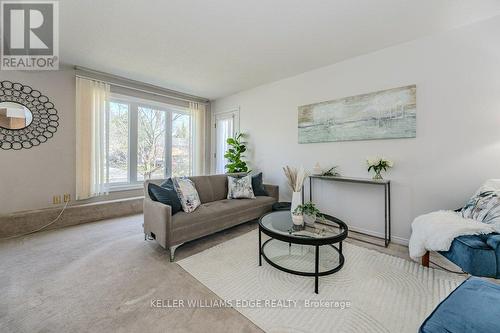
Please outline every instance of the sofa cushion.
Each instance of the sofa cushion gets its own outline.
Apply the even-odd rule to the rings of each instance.
[[[184,212],[189,213],[195,211],[197,207],[201,204],[200,199],[198,193],[194,184],[190,179],[182,177],[175,177],[173,180],[174,187],[176,191],[182,206]]]
[[[487,235],[486,242],[492,249],[496,250],[500,250],[500,234],[496,233],[492,234]]]
[[[158,202],[171,206],[172,216],[182,210],[181,203],[170,179],[170,183],[164,184],[161,186],[151,183],[148,184],[148,193],[151,199]]]
[[[228,190],[227,199],[256,199],[252,187],[252,180],[250,175],[242,177],[236,177],[228,176]]]
[[[226,199],[227,193],[227,175],[211,175],[209,176],[197,176],[189,177],[194,183],[199,195],[202,204],[215,201]]]
[[[500,234],[495,233],[493,234],[489,234],[486,240],[487,244],[495,251],[497,268],[496,277],[498,280],[500,277]]]
[[[492,249],[488,246],[486,241],[487,235],[463,235],[465,236],[460,236],[455,239],[457,241],[462,243],[471,248],[476,249],[481,249],[490,250]]]
[[[254,199],[229,200],[227,199],[205,203],[199,206],[198,209],[191,213],[180,212],[172,217],[172,226],[173,238],[182,242],[189,239],[194,239],[207,234],[224,229],[237,224],[255,219],[259,217],[263,214],[270,211],[273,203],[277,201],[274,198],[261,196]]]
[[[467,236],[461,236],[454,239],[449,250],[440,252],[444,256],[462,268],[462,270],[472,275],[490,277],[495,277],[497,273],[497,261],[495,252],[486,242],[482,237],[488,235],[469,235]]]
[[[255,196],[267,196],[269,195],[263,184],[263,177],[262,172],[252,176],[252,185],[253,191]]]
[[[419,332],[424,333],[439,333],[443,332],[454,333],[463,333],[461,332],[473,333],[500,332],[500,306],[500,285],[478,278],[471,277],[454,290],[445,300],[441,302],[433,312],[424,322],[420,328]]]
[[[500,232],[500,179],[490,179],[481,186],[470,200],[466,204],[461,211],[462,217],[473,219],[493,226],[497,232]]]
[[[274,198],[268,197],[261,197],[254,199],[248,199],[234,200],[226,199],[207,203],[200,205],[198,209],[194,212],[189,214],[182,212],[178,213],[173,220],[173,228],[182,227],[189,224],[208,223],[208,221],[220,218],[226,215],[235,215],[248,209],[252,209],[256,207],[265,206],[271,206],[275,202]]]

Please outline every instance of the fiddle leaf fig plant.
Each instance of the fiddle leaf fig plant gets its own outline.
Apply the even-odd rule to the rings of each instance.
[[[224,156],[228,162],[225,166],[227,173],[246,173],[250,172],[246,162],[242,160],[245,156],[244,154],[247,149],[246,146],[246,142],[243,141],[245,135],[241,133],[236,133],[235,137],[226,139],[229,146],[229,148]]]

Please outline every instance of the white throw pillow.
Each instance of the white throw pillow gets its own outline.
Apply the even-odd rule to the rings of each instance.
[[[227,199],[241,199],[246,198],[251,199],[255,199],[255,197],[252,186],[252,180],[250,175],[248,175],[240,178],[228,176],[228,192]]]
[[[172,180],[176,191],[182,206],[183,210],[187,213],[193,212],[197,207],[201,205],[201,202],[197,191],[195,187],[193,182],[189,179],[184,177],[174,177]]]

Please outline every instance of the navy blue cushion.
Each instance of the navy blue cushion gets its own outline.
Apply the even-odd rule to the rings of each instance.
[[[449,250],[438,252],[460,267],[464,271],[475,276],[500,278],[500,234],[496,233],[481,235],[470,235],[460,236],[454,239]],[[460,212],[463,209],[457,209],[456,212]]]
[[[487,235],[467,235],[463,236],[460,236],[456,238],[456,240],[468,246],[469,247],[476,249],[484,249],[491,250],[491,249],[487,244]]]
[[[487,244],[495,251],[496,259],[496,264],[497,268],[496,277],[498,280],[500,277],[500,234],[496,233],[491,233],[493,234],[486,235],[488,236],[486,240]]]
[[[492,277],[496,277],[497,273],[497,260],[495,251],[487,244],[487,239],[488,235],[468,235],[466,236],[459,236],[453,241],[449,250],[440,252],[445,257],[460,267],[464,271],[475,276]]]
[[[258,174],[253,176],[252,177],[252,185],[253,191],[255,196],[267,196],[269,195],[264,186],[263,187],[262,172]]]
[[[148,186],[148,193],[150,197],[153,201],[161,202],[162,203],[171,206],[172,214],[173,215],[182,210],[181,202],[178,197],[177,193],[174,188],[172,180],[170,178],[164,182],[159,186],[155,184],[151,183]]]
[[[493,234],[486,235],[488,236],[486,240],[487,244],[493,249],[496,250],[500,248],[500,234],[496,233],[491,233]]]
[[[161,187],[171,189],[169,188],[174,189],[175,189],[174,186],[172,178],[169,178],[165,180],[160,184]]]
[[[428,318],[424,322],[420,328],[420,333],[500,333],[500,285],[479,278],[471,277],[463,283],[456,289],[443,301],[438,306]]]

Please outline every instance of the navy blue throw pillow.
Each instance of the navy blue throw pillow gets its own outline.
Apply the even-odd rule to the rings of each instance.
[[[169,188],[174,189],[175,189],[174,187],[172,178],[169,178],[167,179],[160,184],[161,187],[171,189]]]
[[[264,186],[263,187],[262,172],[258,174],[253,176],[252,177],[252,185],[253,191],[255,196],[267,196],[269,195]]]
[[[151,183],[148,186],[148,193],[151,199],[158,202],[171,206],[172,214],[173,215],[182,210],[182,207],[179,199],[177,193],[174,188],[171,178],[163,183],[159,186],[155,184]]]

